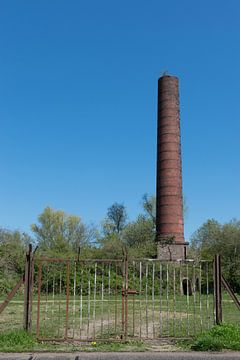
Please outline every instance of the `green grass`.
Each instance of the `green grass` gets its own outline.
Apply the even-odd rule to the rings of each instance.
[[[229,350],[240,351],[240,326],[231,324],[224,324],[215,326],[210,330],[198,336],[194,340],[190,340],[183,342],[179,342],[179,345],[186,349],[198,351],[214,351]]]
[[[18,352],[23,351],[28,351],[28,349],[33,348],[35,343],[34,337],[21,330],[13,332],[5,333],[0,334],[0,351],[4,352],[7,351],[14,351]]]
[[[81,343],[61,342],[63,343],[45,342],[38,342],[34,335],[29,334],[23,330],[14,331],[0,334],[0,352],[20,352],[43,351],[65,352],[82,351],[88,351],[92,352],[101,351],[108,352],[114,351],[118,352],[123,351],[145,351],[149,348],[147,346],[144,342],[138,341],[131,341],[112,343],[97,342],[93,342],[88,344]]]
[[[94,342],[88,343],[72,342],[68,341],[59,343],[55,342],[38,342],[34,335],[29,334],[22,330],[19,330],[0,334],[0,352],[30,352],[35,351],[64,352],[84,351],[95,352],[99,351],[106,352],[119,352],[124,351],[139,352],[153,350],[151,343],[142,341],[133,341],[133,340],[122,342]],[[228,350],[240,351],[240,325],[224,324],[223,325],[215,326],[210,330],[200,335],[193,339],[178,342],[177,346],[183,350],[206,351],[220,351],[225,349]],[[160,346],[158,350],[161,350]]]

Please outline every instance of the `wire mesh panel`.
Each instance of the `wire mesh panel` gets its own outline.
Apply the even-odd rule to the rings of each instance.
[[[122,293],[124,266],[122,261],[105,261],[99,260],[79,261],[61,260],[59,261],[50,259],[40,261],[38,272],[38,288],[37,311],[37,337],[43,339],[69,339],[87,341],[91,341],[97,339],[122,339],[124,330],[122,311]]]

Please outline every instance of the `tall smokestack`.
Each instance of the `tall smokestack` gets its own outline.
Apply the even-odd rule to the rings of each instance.
[[[186,244],[184,238],[183,205],[182,188],[182,175],[181,152],[180,126],[179,103],[179,99],[178,78],[174,76],[167,76],[163,75],[158,81],[158,122],[157,145],[157,187],[156,210],[156,234],[158,245],[158,258],[171,260],[182,259],[186,258]]]

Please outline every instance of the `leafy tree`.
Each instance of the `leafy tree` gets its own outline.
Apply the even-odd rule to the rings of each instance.
[[[191,248],[193,253],[197,257],[202,257],[205,259],[211,260],[214,255],[219,251],[220,242],[222,230],[222,227],[220,223],[213,219],[210,219],[202,225],[191,237]]]
[[[107,212],[107,216],[104,222],[103,223],[103,230],[106,235],[113,233],[115,233],[120,234],[121,232],[124,228],[126,224],[127,216],[127,214],[125,206],[116,202],[113,205],[108,208]]]
[[[90,227],[86,227],[78,216],[68,215],[63,211],[59,210],[54,210],[49,207],[48,206],[38,218],[39,224],[34,224],[31,226],[32,230],[36,236],[40,252],[49,255],[54,255],[66,257],[68,255],[74,254],[75,256],[85,248],[94,236],[94,230]]]
[[[139,215],[136,221],[131,222],[128,224],[124,230],[123,234],[124,242],[125,242],[127,246],[131,247],[137,245],[141,245],[145,243],[150,241],[154,241],[155,237],[155,229],[151,219],[147,219],[144,215]]]
[[[124,245],[121,238],[118,234],[114,233],[105,236],[99,239],[99,244],[101,245],[97,248],[93,250],[97,258],[115,259],[119,259],[123,257],[124,253]]]
[[[32,240],[28,235],[19,231],[12,231],[4,229],[0,229],[0,293],[9,292],[19,279],[24,271],[25,255],[27,246]]]
[[[212,260],[215,254],[220,254],[221,256],[223,268],[223,273],[236,291],[240,291],[240,221],[236,220],[233,220],[228,223],[222,225],[212,218],[202,225],[192,236],[190,249],[192,255],[198,258],[200,257],[204,259]]]
[[[149,194],[144,194],[142,200],[143,209],[144,209],[146,215],[152,220],[153,224],[156,224],[156,197],[152,195],[152,196],[147,195]]]

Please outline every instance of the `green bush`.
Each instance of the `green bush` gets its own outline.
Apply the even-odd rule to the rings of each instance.
[[[194,342],[191,347],[192,350],[201,351],[219,351],[224,349],[240,351],[240,326],[229,324],[224,324],[222,325],[214,326],[211,330],[205,333],[200,335]]]

